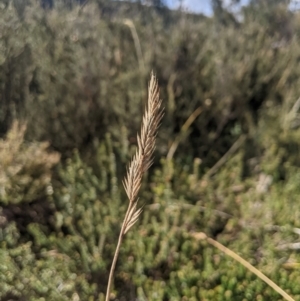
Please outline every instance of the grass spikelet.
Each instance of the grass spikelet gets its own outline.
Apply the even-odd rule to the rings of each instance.
[[[159,97],[159,87],[156,78],[152,72],[148,90],[148,99],[141,125],[141,133],[137,136],[138,146],[135,154],[129,165],[126,176],[123,182],[124,187],[129,200],[129,204],[121,228],[118,241],[113,260],[109,276],[106,297],[106,301],[110,300],[110,295],[111,287],[113,282],[114,272],[122,241],[125,235],[137,221],[142,211],[142,208],[138,208],[138,194],[141,186],[143,174],[149,169],[153,161],[153,154],[155,147],[156,136],[161,120],[163,116],[162,101]]]

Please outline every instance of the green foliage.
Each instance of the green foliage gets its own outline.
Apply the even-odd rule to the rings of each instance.
[[[291,38],[299,26],[297,15],[290,16],[283,6],[273,8],[271,13],[277,21],[256,13],[255,6],[245,11],[244,23],[230,22],[225,26],[201,16],[194,17],[166,10],[149,10],[140,5],[98,3],[100,9],[92,2],[80,9],[66,10],[57,3],[57,9],[45,11],[32,4],[26,5],[22,18],[12,5],[0,7],[1,23],[0,71],[1,80],[0,91],[3,96],[3,107],[0,121],[3,134],[8,129],[13,117],[27,118],[28,124],[27,139],[49,141],[56,149],[65,152],[70,151],[75,147],[81,150],[89,148],[95,138],[103,140],[107,132],[111,133],[114,141],[121,141],[124,134],[118,130],[123,126],[131,137],[138,127],[146,93],[146,82],[151,69],[156,69],[160,79],[161,93],[166,103],[166,115],[160,136],[170,143],[188,117],[200,106],[203,112],[190,127],[190,138],[177,150],[178,158],[185,154],[200,157],[206,166],[212,166],[226,151],[235,138],[234,131],[237,135],[242,131],[252,135],[261,107],[281,104],[285,98],[298,99],[298,70],[297,66],[299,49],[297,40]],[[287,30],[277,31],[278,23]],[[163,154],[167,150],[161,146],[157,149]]]
[[[177,300],[182,298],[216,300],[281,300],[277,294],[243,268],[204,242],[194,241],[188,233],[203,230],[211,235],[219,234],[217,239],[240,254],[263,271],[298,300],[300,296],[299,284],[299,275],[296,264],[300,258],[296,252],[278,248],[284,243],[292,243],[296,236],[292,232],[294,227],[299,227],[295,200],[290,199],[288,204],[280,201],[299,190],[293,177],[286,181],[286,189],[280,189],[281,183],[272,188],[267,196],[254,191],[256,183],[255,179],[242,182],[242,155],[237,154],[218,173],[213,181],[200,179],[190,170],[181,170],[180,165],[171,167],[169,162],[162,163],[163,169],[155,171],[155,176],[149,184],[150,193],[144,193],[143,199],[148,200],[140,224],[126,236],[118,265],[116,279],[116,294],[128,300],[132,298],[156,300]],[[4,268],[11,272],[2,273],[5,277],[1,289],[5,297],[13,291],[13,296],[26,296],[57,300],[67,299],[94,300],[103,298],[109,267],[120,225],[120,219],[127,204],[120,202],[126,196],[118,190],[119,183],[113,183],[115,175],[109,173],[102,177],[96,176],[92,169],[85,165],[77,153],[68,162],[59,168],[59,176],[54,184],[54,191],[51,202],[56,208],[52,228],[47,228],[36,223],[29,224],[27,230],[31,242],[21,243],[20,234],[12,222],[2,232],[2,256],[6,256]],[[99,166],[108,164],[114,165],[112,155],[110,161],[99,162]],[[14,256],[18,256],[21,265],[16,268]],[[293,271],[288,273],[284,267],[288,262]],[[174,179],[181,178],[183,190]],[[28,285],[22,286],[26,277]],[[101,149],[108,149],[104,144]]]
[[[50,153],[47,151],[48,143],[28,143],[24,142],[24,135],[26,128],[25,126],[19,126],[18,123],[14,123],[13,127],[8,133],[6,139],[0,140],[0,155],[1,159],[0,166],[1,170],[0,175],[1,190],[0,195],[0,205],[17,204],[24,202],[30,202],[46,196],[48,191],[49,195],[51,192],[51,168],[58,162],[60,157],[58,153]]]

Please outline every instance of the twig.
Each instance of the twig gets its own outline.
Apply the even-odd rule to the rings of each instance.
[[[243,143],[245,139],[245,135],[241,135],[237,140],[223,156],[208,172],[204,175],[204,179],[206,177],[211,177],[221,166],[225,164],[230,156],[236,152]]]
[[[237,261],[254,274],[266,283],[271,287],[285,299],[289,301],[296,301],[270,279],[252,265],[237,254],[224,246],[220,243],[208,237],[205,233],[201,232],[199,233],[193,233],[192,236],[197,239],[201,240],[205,239],[207,242],[220,250]]]
[[[196,210],[202,212],[210,211],[211,212],[218,216],[225,218],[234,218],[234,216],[225,212],[219,210],[207,208],[208,207],[198,205],[197,203],[196,205],[190,204],[175,204],[177,203],[168,206],[169,211],[170,210],[175,209],[182,209],[191,210],[189,209]],[[151,210],[159,210],[161,206],[161,204],[157,203],[146,206]]]
[[[172,159],[177,148],[180,142],[181,142],[185,135],[188,129],[191,125],[202,112],[202,108],[200,107],[198,107],[189,117],[183,125],[179,134],[173,142],[168,152],[167,156],[167,160],[172,160]]]
[[[132,20],[128,19],[126,19],[122,22],[127,26],[128,26],[131,32],[135,47],[139,64],[140,71],[143,72],[145,71],[145,66],[142,51],[140,42],[136,28]]]

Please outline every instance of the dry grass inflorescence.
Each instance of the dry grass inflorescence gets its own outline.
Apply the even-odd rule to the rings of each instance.
[[[129,165],[126,177],[125,176],[124,184],[125,190],[129,200],[129,204],[122,224],[118,242],[112,264],[109,277],[106,296],[106,301],[110,300],[110,292],[113,280],[113,277],[116,264],[122,241],[125,235],[136,222],[138,219],[142,211],[142,207],[138,208],[138,193],[140,189],[143,175],[150,167],[152,164],[152,160],[157,132],[163,115],[162,101],[159,96],[159,90],[157,80],[152,72],[148,90],[148,100],[142,122],[140,135],[137,135],[138,147],[134,156]]]

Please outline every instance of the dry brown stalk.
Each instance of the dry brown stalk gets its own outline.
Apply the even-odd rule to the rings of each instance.
[[[189,128],[191,125],[203,111],[202,107],[198,107],[189,117],[184,124],[181,129],[179,134],[173,142],[169,150],[166,158],[168,159],[166,160],[172,160],[173,156],[176,151],[179,144],[185,137]]]
[[[152,164],[154,150],[156,137],[159,125],[163,116],[162,101],[159,97],[159,90],[156,78],[152,72],[148,90],[148,100],[142,121],[141,130],[141,134],[137,136],[138,147],[134,156],[128,167],[127,174],[123,183],[127,195],[129,200],[129,204],[121,228],[118,241],[113,260],[109,276],[105,301],[109,301],[111,288],[113,280],[114,272],[122,241],[125,235],[136,222],[142,211],[142,208],[138,208],[138,193],[141,186],[142,177]]]
[[[217,248],[241,264],[250,271],[262,280],[271,287],[278,293],[286,300],[291,301],[296,301],[290,296],[282,289],[270,279],[252,265],[247,261],[237,254],[220,243],[209,237],[205,234],[206,233],[201,232],[199,233],[193,233],[192,236],[197,239],[199,240],[203,240],[204,239],[210,244]]]

